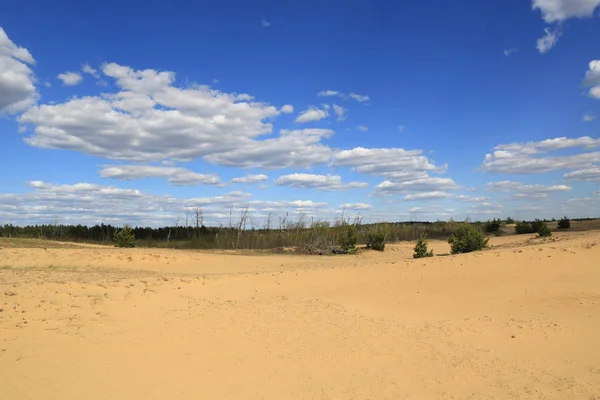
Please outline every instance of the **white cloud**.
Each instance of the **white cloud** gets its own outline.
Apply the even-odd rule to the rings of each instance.
[[[279,137],[258,141],[244,141],[237,139],[238,147],[226,152],[212,154],[205,156],[206,160],[214,164],[246,168],[255,168],[276,169],[297,167],[302,168],[307,168],[313,165],[326,163],[331,157],[331,149],[320,143],[323,138],[330,138],[334,131],[326,129],[302,129],[300,130],[281,130]]]
[[[334,111],[337,116],[337,121],[343,121],[346,119],[347,115],[346,116],[347,110],[347,109],[343,107],[336,104],[333,104],[333,109]]]
[[[576,181],[595,182],[600,184],[600,167],[595,167],[593,168],[578,170],[568,173],[564,175],[565,180],[570,181]]]
[[[168,182],[177,186],[195,186],[199,184],[221,184],[220,180],[217,174],[202,174],[194,172],[184,168],[176,167],[137,165],[106,165],[98,173],[104,178],[109,178],[123,180],[133,180],[147,178],[158,177],[167,178]]]
[[[100,77],[100,75],[98,71],[90,66],[90,65],[86,63],[82,65],[82,70],[83,72],[92,76],[97,79],[101,78]]]
[[[469,210],[470,213],[479,214],[498,214],[503,212],[503,204],[496,204],[488,202],[483,202],[470,207]]]
[[[343,184],[342,181],[341,176],[335,175],[322,175],[299,173],[292,174],[281,176],[275,180],[275,183],[280,186],[289,186],[299,188],[312,188],[329,191],[338,190],[357,188],[364,188],[368,186],[368,184],[364,182],[351,182],[347,184]]]
[[[340,92],[331,90],[325,90],[318,93],[317,96],[322,97],[328,97],[339,96],[341,95]]]
[[[269,179],[267,175],[263,174],[255,174],[253,175],[247,175],[243,177],[237,177],[232,179],[231,182],[234,183],[244,183],[248,184],[267,181]]]
[[[333,134],[332,130],[313,130],[281,131],[280,135],[262,140],[261,136],[273,134],[272,120],[282,112],[267,103],[256,102],[247,94],[226,93],[203,86],[194,85],[186,88],[174,87],[174,73],[149,70],[136,71],[116,64],[105,64],[102,71],[108,76],[114,78],[121,90],[111,94],[70,99],[64,103],[48,104],[31,108],[19,118],[19,123],[35,125],[34,133],[25,139],[31,146],[74,150],[100,157],[139,162],[153,162],[167,159],[186,161],[203,157],[209,162],[235,166],[264,166],[268,168],[305,167],[317,163],[326,163],[330,156],[331,150],[319,142]]]
[[[594,60],[589,63],[589,70],[586,72],[583,84],[586,87],[590,87],[589,92],[588,91],[589,96],[600,100],[600,60]]]
[[[537,42],[536,46],[539,52],[543,54],[547,52],[556,45],[558,39],[562,34],[559,26],[553,29],[548,27],[544,29],[545,35],[539,38]]]
[[[398,180],[411,179],[419,176],[422,171],[432,171],[443,172],[447,166],[438,167],[431,163],[426,156],[423,156],[421,150],[405,150],[401,148],[380,148],[370,149],[358,147],[353,149],[337,151],[333,157],[332,165],[337,166],[348,166],[361,173],[380,175],[397,178]]]
[[[504,51],[504,55],[507,56],[508,56],[515,53],[519,52],[519,49],[517,48],[513,48],[509,49],[505,49]]]
[[[445,192],[439,191],[435,191],[431,192],[426,192],[414,194],[406,195],[404,198],[405,201],[429,200],[436,200],[451,197],[451,194]]]
[[[56,185],[40,181],[33,181],[28,184],[32,191],[21,193],[0,193],[0,217],[3,221],[15,223],[21,222],[32,223],[48,221],[59,215],[61,223],[73,223],[94,224],[103,222],[117,224],[128,223],[143,226],[172,224],[175,218],[196,207],[202,207],[206,224],[215,225],[228,221],[230,206],[236,214],[246,207],[252,210],[251,216],[260,218],[268,212],[273,211],[281,215],[288,212],[292,215],[303,213],[325,216],[329,215],[328,210],[329,204],[310,200],[276,201],[253,201],[250,194],[236,191],[213,197],[189,198],[179,198],[166,195],[154,195],[135,189],[123,189],[112,186],[106,186],[87,183],[79,183],[72,185]]]
[[[339,206],[339,209],[358,210],[369,210],[373,208],[371,205],[364,203],[344,203]]]
[[[585,122],[589,122],[594,121],[597,117],[597,116],[589,114],[584,114],[582,117],[582,121]]]
[[[410,181],[394,182],[386,180],[375,187],[375,193],[379,195],[391,195],[408,193],[413,192],[439,192],[447,190],[456,190],[462,188],[450,178],[427,177]]]
[[[398,125],[398,129],[401,134],[404,130],[405,128],[405,127],[404,125],[400,125],[399,127]]]
[[[285,105],[280,109],[281,113],[288,114],[293,113],[294,109],[295,108],[291,105]]]
[[[554,185],[548,186],[536,184],[537,185],[525,185],[521,182],[507,181],[501,181],[497,182],[490,182],[486,184],[486,188],[491,191],[508,192],[516,192],[539,193],[562,192],[569,191],[573,188],[565,185]]]
[[[356,100],[356,101],[361,103],[370,101],[370,97],[367,95],[362,95],[354,93],[350,93],[349,96],[352,99]]]
[[[80,73],[76,72],[64,72],[66,73],[62,73],[57,76],[63,83],[63,85],[68,86],[74,86],[80,84],[83,79],[82,75]]]
[[[463,202],[486,202],[490,200],[490,197],[473,197],[466,195],[454,195],[456,196],[451,196],[452,199]]]
[[[486,154],[481,170],[492,172],[523,174],[541,173],[565,169],[579,169],[588,167],[594,163],[600,162],[600,152],[589,152],[572,155],[556,156],[547,156],[546,152],[581,147],[589,150],[600,146],[600,140],[585,136],[578,138],[567,138],[563,137],[536,142],[503,144],[495,147],[491,154]]]
[[[271,25],[271,23],[263,17],[260,22],[263,27],[270,27]]]
[[[10,40],[4,30],[0,26],[0,113],[6,112],[11,114],[22,111],[35,103],[39,97],[34,84],[36,80],[33,72],[28,65],[34,65],[35,61],[27,49],[18,46]]]
[[[300,113],[298,117],[295,120],[296,123],[303,123],[314,122],[319,121],[329,116],[328,110],[322,110],[314,107],[310,107],[310,108]]]
[[[560,22],[570,18],[579,18],[592,17],[597,7],[600,6],[600,0],[533,0],[532,5],[533,9],[535,10],[539,9],[545,22],[548,23]]]
[[[363,132],[364,132],[368,131],[368,127],[363,125],[359,125],[357,129]]]

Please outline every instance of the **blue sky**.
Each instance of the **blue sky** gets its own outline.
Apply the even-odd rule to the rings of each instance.
[[[331,220],[345,208],[347,214],[359,213],[369,220],[518,218],[600,216],[600,121],[600,54],[593,44],[600,35],[600,0],[495,0],[483,2],[421,2],[361,1],[245,2],[103,2],[100,8],[69,2],[5,1],[0,7],[0,156],[5,166],[0,172],[0,223],[35,223],[59,218],[65,222],[101,222],[167,225],[196,207],[202,208],[210,225],[228,220],[229,209],[249,208],[257,225],[268,215],[301,214]]]

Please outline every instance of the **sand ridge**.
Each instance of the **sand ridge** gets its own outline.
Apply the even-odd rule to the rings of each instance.
[[[492,238],[490,251],[413,261],[411,243],[393,244],[383,253],[367,252],[354,256],[326,257],[254,254],[250,255],[156,249],[118,249],[102,247],[38,248],[0,247],[0,376],[4,377],[0,390],[1,399],[171,399],[175,398],[254,399],[600,399],[600,264],[600,232],[561,233],[547,241],[526,235]],[[448,243],[431,241],[431,245],[437,254],[448,253]]]

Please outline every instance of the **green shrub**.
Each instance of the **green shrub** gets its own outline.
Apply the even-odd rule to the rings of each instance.
[[[428,248],[426,240],[422,237],[420,237],[417,242],[417,243],[414,248],[414,251],[413,258],[420,258],[433,257],[433,250],[429,251],[428,252]]]
[[[570,221],[566,216],[559,220],[558,224],[558,228],[561,229],[568,229],[572,226],[571,225]]]
[[[451,246],[451,254],[466,253],[479,250],[487,247],[488,243],[488,239],[486,239],[483,233],[470,224],[463,224],[449,238],[448,242]]]
[[[533,233],[539,233],[540,229],[545,223],[543,220],[537,219],[531,222],[532,232]]]
[[[521,221],[516,223],[515,228],[515,232],[518,234],[523,234],[534,233],[533,229],[532,224],[524,221]]]
[[[539,221],[538,224],[538,231],[537,229],[538,236],[536,237],[550,237],[552,236],[552,232],[545,222],[541,221]]]
[[[135,247],[135,235],[133,231],[129,225],[125,225],[122,229],[114,232],[113,238],[116,244],[116,247],[127,248],[131,248]]]
[[[485,227],[485,231],[489,233],[497,232],[500,229],[501,223],[500,219],[494,219],[492,220],[487,222]]]
[[[367,241],[366,245],[367,249],[370,249],[378,251],[384,251],[385,247],[386,238],[386,234],[382,232],[370,232],[367,237]]]
[[[505,223],[508,224],[514,224],[515,222],[515,220],[510,217],[507,217]]]
[[[352,252],[356,250],[357,238],[357,234],[355,225],[349,224],[342,226],[342,230],[339,239],[339,244],[343,251],[347,253]]]

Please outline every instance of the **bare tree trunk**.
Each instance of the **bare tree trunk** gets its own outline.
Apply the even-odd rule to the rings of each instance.
[[[195,229],[196,239],[200,238],[199,237],[199,232],[202,225],[203,227],[203,214],[201,209],[199,208],[195,208],[194,211],[194,217]]]

